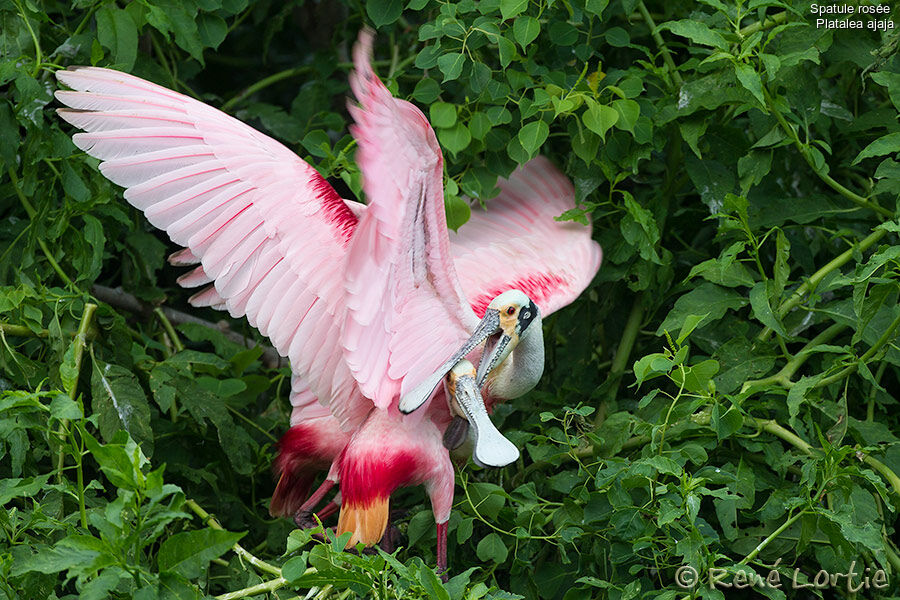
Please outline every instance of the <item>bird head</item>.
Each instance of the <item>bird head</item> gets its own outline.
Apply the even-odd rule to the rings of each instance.
[[[469,339],[433,374],[401,397],[399,405],[401,412],[408,414],[426,402],[436,387],[452,369],[456,365],[480,344],[486,342],[477,372],[477,383],[480,388],[489,373],[507,358],[522,338],[530,331],[541,328],[541,320],[538,308],[528,296],[519,290],[509,290],[495,297],[488,306],[482,319]]]
[[[498,325],[487,335],[484,349],[477,372],[477,382],[479,386],[483,385],[489,373],[504,361],[528,332],[541,328],[541,316],[538,308],[528,296],[519,290],[509,290],[494,298],[488,306],[482,324],[487,320]]]

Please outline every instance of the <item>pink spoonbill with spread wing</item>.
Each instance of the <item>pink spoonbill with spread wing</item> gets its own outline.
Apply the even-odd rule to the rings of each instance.
[[[377,543],[386,529],[389,496],[397,487],[425,484],[438,526],[438,567],[446,567],[446,526],[453,499],[453,468],[442,438],[453,414],[467,416],[476,441],[476,460],[488,465],[509,463],[508,446],[477,408],[467,409],[482,386],[488,401],[518,396],[535,384],[544,364],[540,317],[569,303],[587,286],[601,263],[600,247],[590,239],[590,227],[552,220],[574,205],[571,184],[544,159],[534,159],[500,184],[501,194],[454,235],[447,231],[443,199],[443,159],[433,130],[418,107],[393,97],[370,68],[372,34],[363,31],[355,51],[351,87],[359,104],[350,107],[367,205],[342,199],[313,168],[279,143],[210,106],[136,77],[103,68],[73,68],[56,74],[72,91],[57,91],[61,117],[86,132],[74,135],[75,145],[101,160],[100,172],[126,189],[125,198],[184,250],[173,255],[173,263],[199,265],[180,280],[186,286],[210,284],[192,297],[192,303],[226,309],[234,317],[245,316],[291,362],[294,411],[275,466],[282,474],[271,508],[275,514],[296,511],[316,472],[328,469],[328,482],[339,482],[342,496],[338,532],[352,531],[351,542]],[[457,396],[447,401],[441,382],[447,373]],[[485,344],[477,369],[461,361],[479,350]],[[328,492],[327,484],[303,505],[312,506]]]

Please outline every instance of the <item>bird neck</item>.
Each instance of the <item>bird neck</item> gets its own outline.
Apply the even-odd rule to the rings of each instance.
[[[526,330],[520,338],[519,343],[502,364],[494,371],[489,379],[489,392],[491,396],[504,399],[511,399],[519,397],[534,388],[543,373],[544,363],[544,347],[541,321],[537,319]]]

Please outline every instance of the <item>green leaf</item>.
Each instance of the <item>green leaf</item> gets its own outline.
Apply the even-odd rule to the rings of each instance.
[[[450,595],[432,568],[424,564],[421,564],[417,573],[417,577],[429,599],[446,600],[450,600]]]
[[[528,0],[500,0],[500,8],[503,20],[506,20],[514,17],[524,12],[528,5]]]
[[[608,6],[610,0],[587,0],[585,4],[585,11],[589,13],[594,15],[601,16],[604,9]]]
[[[201,43],[205,47],[217,49],[224,40],[228,32],[228,25],[222,17],[213,14],[203,13],[198,16],[197,25]]]
[[[77,420],[83,417],[82,411],[79,404],[62,394],[58,394],[51,402],[50,407],[50,412],[52,417],[59,420]]]
[[[282,576],[289,581],[293,581],[298,579],[306,572],[307,566],[307,558],[305,554],[299,556],[295,556],[289,559],[282,567]]]
[[[447,221],[447,227],[455,231],[469,220],[471,216],[471,209],[468,203],[457,195],[446,194],[444,198],[445,210]]]
[[[685,20],[671,21],[660,25],[659,30],[667,29],[677,35],[689,38],[694,42],[702,45],[711,46],[723,50],[728,50],[729,44],[721,34],[716,31],[711,29],[705,24],[696,20],[683,19]]]
[[[479,140],[483,140],[492,127],[490,119],[484,112],[474,112],[469,119],[468,127],[472,137]]]
[[[883,71],[871,72],[869,76],[877,83],[887,88],[892,103],[897,111],[900,112],[900,73],[893,73],[887,70],[881,70]]]
[[[710,282],[727,287],[752,287],[755,283],[754,274],[741,262],[736,259],[736,253],[743,249],[743,244],[739,242],[725,250],[718,259],[709,259],[693,266],[687,278],[689,279],[699,276]]]
[[[441,129],[437,130],[438,139],[443,147],[452,153],[455,154],[465,149],[471,141],[472,137],[468,128],[463,122],[457,122],[454,126],[448,129]]]
[[[578,30],[567,22],[563,21],[553,21],[550,25],[548,34],[551,42],[561,47],[566,47],[574,45],[578,40],[579,34]]]
[[[857,156],[852,163],[854,165],[867,158],[892,154],[900,153],[900,132],[886,134],[872,142],[863,149]]]
[[[543,120],[538,120],[527,123],[519,131],[517,137],[523,148],[529,155],[534,156],[546,140],[549,134],[549,127]]]
[[[741,295],[732,290],[709,283],[703,283],[698,287],[678,298],[673,308],[656,330],[656,335],[661,335],[667,331],[672,332],[680,330],[689,316],[700,314],[707,314],[698,327],[704,326],[723,317],[728,310],[734,310],[742,307],[747,304],[747,300]]]
[[[601,139],[605,141],[605,135],[608,130],[617,123],[620,117],[620,113],[614,108],[609,106],[599,104],[592,100],[588,100],[588,107],[582,115],[582,121],[587,128],[599,135]]]
[[[479,559],[483,561],[492,561],[498,563],[502,563],[506,561],[508,554],[508,550],[504,544],[501,537],[496,533],[490,533],[479,541],[476,549],[476,553]]]
[[[687,173],[700,195],[702,200],[713,213],[721,211],[729,193],[734,192],[736,183],[734,172],[718,161],[708,157],[702,160],[690,153],[686,157],[684,165]]]
[[[770,371],[776,360],[770,348],[765,345],[755,345],[745,337],[739,336],[727,341],[716,350],[714,357],[720,364],[721,369],[715,379],[717,392],[726,394],[731,393],[741,387],[746,380],[759,377]]]
[[[466,518],[461,520],[457,526],[456,537],[457,535],[457,544],[464,544],[471,536],[473,532],[474,520],[473,518]]]
[[[619,117],[614,123],[617,128],[629,132],[634,133],[634,127],[640,115],[640,106],[636,101],[628,99],[617,99],[612,102],[612,108],[618,113]]]
[[[74,339],[69,345],[63,357],[63,360],[59,367],[60,380],[63,385],[63,389],[72,396],[74,390],[79,374],[75,364],[75,356],[77,347],[83,343],[79,339]]]
[[[387,24],[388,25],[399,19],[403,10],[403,0],[368,0],[365,4],[367,14],[377,29]]]
[[[78,427],[86,447],[97,462],[104,474],[112,484],[120,488],[131,490],[142,489],[144,485],[144,477],[142,469],[147,462],[146,458],[132,439],[123,431],[116,435],[113,442],[105,445],[101,444],[81,426]]]
[[[101,44],[112,52],[114,63],[125,71],[131,71],[137,56],[137,27],[129,12],[111,5],[105,5],[96,11],[97,37]]]
[[[770,293],[774,287],[772,281],[760,281],[751,290],[749,295],[754,317],[774,331],[783,338],[789,338],[789,336],[780,320],[773,310],[769,301]]]
[[[110,441],[120,429],[127,431],[134,440],[142,444],[147,454],[151,456],[153,447],[153,433],[149,426],[150,420],[150,410],[144,391],[131,371],[117,365],[109,364],[96,360],[92,370],[92,410],[97,416],[99,429],[105,441]]]
[[[174,534],[163,541],[157,555],[157,563],[160,571],[173,571],[189,578],[197,578],[209,562],[225,553],[246,534],[238,533],[209,528],[200,530],[183,532]]]
[[[536,39],[540,32],[540,23],[536,18],[529,16],[521,16],[516,19],[513,28],[514,35],[516,40],[524,50],[530,43]]]
[[[719,370],[719,365],[717,361],[710,359],[684,368],[684,373],[679,369],[674,370],[671,374],[671,376],[676,385],[683,385],[686,390],[690,392],[701,394],[705,393],[709,391],[709,383]]]
[[[591,164],[599,149],[601,141],[600,137],[591,132],[583,129],[572,137],[572,148],[574,153],[587,164]]]
[[[83,280],[92,282],[99,276],[102,266],[102,261],[106,240],[101,222],[95,217],[88,214],[82,216],[84,223],[84,229],[83,227],[84,238],[88,243],[91,248],[91,254],[85,258],[90,260],[83,267],[78,277],[78,282]]]
[[[457,52],[451,52],[442,55],[437,58],[437,64],[440,70],[444,75],[444,82],[457,79],[460,75],[464,64],[465,64],[466,58],[464,54]]]
[[[15,577],[32,572],[50,574],[86,566],[92,564],[100,554],[95,550],[83,548],[77,549],[71,548],[59,543],[54,548],[40,547],[37,553],[28,555],[13,562],[11,566],[11,575]]]
[[[416,101],[427,104],[435,101],[440,96],[440,85],[432,78],[427,77],[420,80],[415,87],[412,96]]]
[[[738,173],[742,194],[746,195],[751,188],[761,183],[771,170],[772,158],[772,151],[752,151],[738,160]]]
[[[414,62],[415,66],[421,69],[430,69],[437,65],[438,58],[441,56],[441,46],[439,40],[438,42],[424,47],[418,54]]]
[[[679,334],[676,340],[676,344],[681,345],[688,338],[691,333],[707,316],[707,314],[701,315],[688,315],[685,319]]]
[[[789,416],[789,425],[794,428],[798,426],[797,419],[801,405],[806,400],[808,392],[814,389],[819,380],[822,379],[823,373],[811,377],[803,376],[791,387],[786,400]]]
[[[744,88],[751,92],[755,98],[759,101],[760,105],[765,105],[765,100],[762,91],[762,84],[760,76],[753,67],[745,63],[736,62],[734,66],[737,78]]]
[[[641,206],[629,193],[623,192],[627,213],[620,221],[619,227],[623,240],[636,248],[642,259],[658,264],[662,264],[657,250],[660,239],[660,234],[657,222],[652,212]]]
[[[729,437],[741,429],[743,425],[743,416],[737,408],[731,407],[723,412],[721,410],[720,405],[716,404],[713,408],[711,415],[710,426],[716,431],[717,439],[720,441]]]
[[[432,126],[438,128],[445,128],[453,126],[456,122],[457,118],[456,105],[444,102],[434,102],[429,108],[429,115]]]
[[[175,42],[178,46],[186,51],[203,65],[203,46],[198,28],[198,7],[193,3],[182,2],[178,0],[156,0],[151,4],[147,5],[149,9],[146,17],[149,24],[153,26],[164,34],[174,33]]]

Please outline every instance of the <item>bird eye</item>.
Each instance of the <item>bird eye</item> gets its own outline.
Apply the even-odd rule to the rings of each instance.
[[[509,306],[506,311],[506,312],[508,315],[512,315],[515,313],[515,309],[513,306]]]

